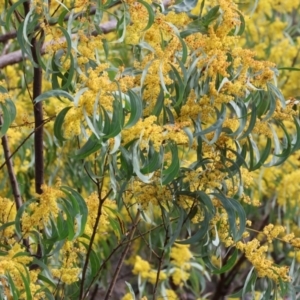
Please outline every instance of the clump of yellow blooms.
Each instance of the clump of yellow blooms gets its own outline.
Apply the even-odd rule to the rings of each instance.
[[[36,270],[28,270],[28,264],[34,259],[24,253],[24,248],[18,243],[14,243],[7,252],[6,255],[1,255],[0,260],[0,271],[2,275],[0,280],[2,285],[4,288],[4,294],[9,297],[10,293],[6,276],[9,275],[15,284],[22,292],[19,299],[26,299],[26,294],[24,288],[25,288],[23,280],[21,274],[29,274],[27,279],[29,282],[31,295],[33,299],[37,300],[39,299],[43,299],[43,292],[37,292],[40,287],[39,286],[37,280],[37,276],[40,271]],[[23,253],[23,255],[19,254]]]
[[[73,242],[67,241],[66,241],[64,245],[60,251],[61,261],[61,266],[58,268],[52,268],[51,271],[52,275],[57,278],[63,282],[67,284],[71,284],[79,280],[79,275],[81,272],[81,268],[77,267],[78,256],[80,253],[80,249],[75,246]]]
[[[287,275],[289,268],[285,266],[281,267],[276,266],[271,259],[268,259],[266,254],[268,250],[268,245],[261,246],[259,241],[255,239],[245,243],[240,241],[236,244],[236,248],[244,252],[246,257],[256,269],[258,277],[267,277],[273,280],[278,283],[280,278],[283,281],[291,281],[290,277]]]
[[[152,269],[152,268],[148,261],[144,260],[139,256],[137,255],[135,259],[134,267],[132,271],[134,273],[132,274],[139,275],[143,281],[148,281],[153,284],[155,284],[157,276],[157,271]],[[165,280],[167,277],[166,273],[162,271],[159,274],[159,281]]]
[[[97,228],[96,240],[103,239],[104,239],[112,229],[110,225],[109,218],[110,217],[115,217],[112,211],[116,209],[116,203],[113,201],[109,199],[105,200],[105,205],[103,205],[101,213],[100,221]],[[85,199],[88,209],[89,213],[87,223],[85,229],[85,233],[90,236],[92,232],[95,227],[95,224],[98,212],[99,206],[100,205],[97,193],[94,192],[89,196]]]
[[[16,214],[16,207],[14,202],[9,199],[0,197],[0,227],[8,222],[11,222],[15,220]],[[8,238],[12,238],[15,232],[14,228],[15,227],[12,226],[5,228],[1,231],[1,233],[0,237],[1,241]]]
[[[28,210],[23,214],[22,219],[22,230],[24,235],[27,236],[29,232],[35,228],[38,230],[42,230],[49,221],[51,217],[57,217],[59,210],[57,200],[64,195],[59,188],[55,187],[50,187],[44,184],[42,187],[43,193],[37,196],[38,200],[33,202],[28,205]]]
[[[190,275],[189,271],[191,267],[190,262],[191,258],[193,258],[193,256],[189,249],[189,245],[179,244],[175,243],[173,247],[171,249],[170,256],[171,262],[174,267],[171,272],[172,275],[171,275],[173,283],[178,286],[182,286],[184,282],[185,282],[189,279]]]

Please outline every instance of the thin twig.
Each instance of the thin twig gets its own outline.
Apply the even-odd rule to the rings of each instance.
[[[21,50],[18,50],[5,55],[4,55],[0,57],[0,68],[3,68],[9,65],[12,65],[20,62],[24,59],[28,59],[27,55],[23,55]],[[103,34],[106,34],[115,30],[116,28],[117,22],[116,20],[112,20],[100,25],[100,27],[103,32]],[[52,45],[54,41],[52,41],[45,43],[42,47],[39,54],[44,55],[46,52],[47,46]],[[66,40],[63,37],[58,43],[62,43]]]
[[[8,142],[7,135],[5,134],[2,138],[2,143],[5,159],[5,163],[7,166],[10,182],[15,202],[17,210],[21,207],[23,202],[22,199],[18,183],[15,172],[14,171],[13,164],[11,160],[11,155]],[[2,117],[0,117],[0,125],[2,125]]]
[[[123,264],[128,251],[131,244],[131,242],[128,242],[127,246],[125,248],[122,253],[117,265],[115,272],[109,286],[106,294],[104,300],[108,300],[112,295],[112,293],[118,277]],[[129,235],[129,241],[131,241],[133,237],[137,226],[140,219],[140,210],[138,210],[137,214],[130,232]]]
[[[0,36],[0,43],[4,43],[9,40],[17,37],[17,32],[16,30],[4,34]],[[76,20],[86,15],[87,13],[87,11],[83,11],[73,15],[73,20]],[[96,8],[94,5],[90,10],[89,15],[94,15],[96,12]],[[64,22],[70,21],[69,20],[72,15],[71,13],[64,17]],[[107,23],[103,23],[105,24],[100,25],[100,27],[103,32],[105,33],[107,32],[105,32],[107,28],[105,25]],[[52,21],[46,24],[53,26],[57,24],[59,22],[57,21]],[[36,26],[34,30],[36,31],[39,30],[41,25],[40,24]],[[113,6],[117,5],[121,2],[117,3],[116,2]],[[103,30],[102,30],[102,26],[103,26]],[[61,5],[58,6],[61,7]]]
[[[106,264],[111,258],[121,247],[138,239],[139,238],[144,236],[159,228],[163,227],[163,223],[162,223],[150,229],[145,232],[141,233],[130,240],[128,240],[128,236],[125,236],[124,240],[119,243],[103,261],[96,274],[93,278],[89,286],[86,290],[86,292],[83,298],[84,300],[87,296],[89,291],[93,284],[97,279],[102,270]],[[170,222],[172,222],[178,220],[178,217],[175,218],[170,220]]]
[[[0,57],[0,68],[3,68],[9,65],[12,65],[18,63],[24,59],[28,59],[28,58],[25,54],[23,58],[23,55],[21,50],[16,50],[18,51],[15,51]],[[99,26],[103,34],[106,34],[111,32],[115,30],[117,26],[117,21],[115,20],[111,20],[109,21],[104,23]],[[16,32],[12,32],[4,35],[0,36],[0,42],[4,42],[8,40],[9,39],[15,38],[17,33]],[[52,44],[54,42],[48,42],[43,45],[41,49],[41,55],[44,55],[46,51],[47,46]],[[163,2],[166,7],[170,5],[171,1],[169,0],[164,0]],[[90,14],[95,14],[96,10],[93,7],[90,12]],[[83,15],[85,13],[80,13],[82,14],[78,14],[78,17]],[[93,35],[97,35],[96,32],[92,32]],[[39,29],[39,27],[36,28]]]
[[[241,256],[230,271],[225,275],[225,273],[223,274],[222,275],[216,286],[215,291],[211,299],[216,300],[223,299],[224,297],[227,293],[230,288],[231,284],[234,280],[235,277],[238,273],[238,271],[240,267],[246,259],[245,253],[241,255]],[[259,227],[260,229],[258,230],[260,230],[265,226],[268,221],[269,217],[268,213],[264,218]]]
[[[161,254],[158,259],[158,268],[156,276],[156,279],[153,290],[153,300],[154,300],[156,299],[156,295],[158,286],[159,278],[161,270],[163,260],[165,253],[165,249],[167,245],[170,238],[169,233],[170,224],[167,228],[165,226],[166,233],[165,237],[164,246]],[[165,223],[164,220],[164,213],[162,212],[161,218],[162,216],[163,223]]]
[[[154,255],[157,258],[159,258],[159,256],[151,247],[146,239],[141,233],[138,227],[137,229],[136,229],[138,233],[141,237],[149,249]],[[127,211],[127,213],[129,216],[133,224],[134,221],[133,218],[130,213],[128,206],[126,205],[124,201],[123,202],[124,206]]]
[[[112,191],[112,189],[111,188],[103,199],[101,196],[103,182],[103,178],[101,183],[98,181],[97,187],[99,203],[98,208],[97,215],[90,240],[85,260],[82,272],[82,277],[80,285],[80,295],[79,299],[83,299],[84,293],[84,283],[87,270],[89,262],[89,258],[92,250],[92,248],[95,238],[102,213],[102,208],[105,201],[108,197]]]
[[[90,174],[88,171],[86,166],[84,162],[84,159],[80,160],[82,161],[84,169],[86,173],[91,180],[95,185],[97,185],[97,181],[95,180],[94,179]],[[78,149],[80,149],[80,143],[78,135],[77,137],[77,141]]]
[[[18,20],[19,23],[22,23],[22,17],[19,12],[15,9],[14,12],[15,15],[17,20]],[[13,6],[14,3],[10,0],[8,1],[11,7],[12,6]]]
[[[35,128],[36,130],[34,138],[35,160],[35,189],[38,194],[42,194],[42,189],[41,187],[44,182],[44,154],[43,123],[43,109],[42,102],[37,102],[39,103],[34,103],[34,109],[33,107],[34,112]],[[42,67],[34,67],[33,90],[33,99],[36,99],[42,92]],[[38,63],[37,53],[41,49],[37,49],[38,45],[36,38],[33,38],[32,43],[32,50],[31,48],[33,58],[35,63]]]
[[[36,130],[40,128],[36,128],[18,145],[18,146],[10,155],[8,158],[9,159],[11,159],[25,143],[36,131]],[[51,117],[45,120],[44,121],[43,125],[51,121],[55,116],[54,116],[52,117]],[[6,162],[6,161],[0,166],[0,170],[5,166]]]

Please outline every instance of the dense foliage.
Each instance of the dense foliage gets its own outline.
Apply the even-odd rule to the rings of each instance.
[[[216,299],[249,297],[253,299],[296,299],[300,286],[298,272],[300,258],[299,165],[300,133],[298,71],[300,1],[253,1],[244,3],[231,0],[194,0],[172,1],[130,0],[83,0],[49,1],[10,0],[1,2],[0,37],[0,91],[1,123],[0,132],[2,140],[0,175],[0,295],[1,299]]]

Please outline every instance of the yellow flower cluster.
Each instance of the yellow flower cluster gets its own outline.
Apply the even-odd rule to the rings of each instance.
[[[3,275],[10,275],[17,289],[21,292],[19,300],[27,299],[25,289],[24,282],[21,275],[28,273],[29,277],[28,278],[30,289],[31,295],[33,300],[43,299],[44,295],[43,292],[38,292],[40,287],[38,284],[37,277],[40,270],[29,270],[28,265],[32,260],[32,258],[24,253],[24,248],[18,243],[14,243],[5,255],[0,255],[0,273]],[[4,288],[4,294],[9,300],[11,295],[11,294],[6,277],[1,275],[1,283]]]
[[[64,194],[58,188],[54,187],[50,187],[44,184],[42,187],[43,193],[37,196],[38,201],[35,201],[28,205],[28,210],[23,213],[22,218],[22,230],[25,237],[29,235],[27,234],[35,228],[38,230],[45,228],[45,226],[49,221],[51,216],[55,218],[58,214],[59,210],[57,203],[58,198],[63,197]]]
[[[11,222],[15,220],[16,212],[16,207],[14,202],[7,198],[0,197],[0,226],[1,226],[9,222]],[[10,227],[7,227],[2,230],[0,235],[1,243],[4,243],[4,240],[12,238],[15,233],[14,227],[12,226],[8,226]]]
[[[113,212],[116,208],[116,204],[113,200],[107,199],[102,207],[100,221],[97,228],[96,240],[105,239],[109,232],[113,231],[112,230],[109,220],[109,217],[116,218]],[[100,202],[97,193],[93,193],[85,199],[89,212],[87,222],[85,229],[85,234],[90,236],[94,229],[96,220],[98,213],[98,209]],[[105,193],[105,191],[102,192]]]
[[[175,285],[182,286],[184,282],[185,282],[189,279],[190,275],[189,269],[191,268],[190,261],[193,256],[189,249],[189,245],[179,244],[175,243],[173,247],[171,248],[170,257],[172,265],[174,265],[174,269],[172,269],[171,276],[172,280]]]
[[[279,279],[283,281],[290,281],[290,277],[287,275],[289,268],[285,266],[281,267],[276,266],[271,259],[267,258],[266,252],[268,252],[268,245],[260,246],[260,242],[256,239],[250,241],[245,243],[241,241],[237,242],[236,248],[244,252],[246,257],[254,267],[257,272],[258,277],[267,277],[278,283]]]
[[[144,260],[139,256],[137,255],[135,259],[134,267],[132,271],[134,273],[133,274],[141,276],[142,279],[146,281],[148,281],[153,284],[155,284],[157,276],[157,271],[152,269],[151,266],[148,261]],[[162,271],[160,271],[159,276],[159,280],[161,281],[166,279],[167,277],[166,273]]]
[[[160,186],[159,182],[153,181],[153,184],[143,184],[145,183],[139,181],[135,181],[131,188],[131,192],[133,193],[133,198],[131,194],[129,199],[125,199],[128,201],[127,202],[140,204],[142,207],[146,209],[150,203],[154,205],[155,206],[159,204],[159,203],[163,205],[168,201],[172,201],[172,195],[170,190],[165,186]]]
[[[52,275],[57,278],[63,282],[67,284],[71,284],[79,280],[79,275],[81,271],[81,268],[77,267],[78,257],[80,250],[79,248],[74,245],[74,242],[70,241],[66,241],[60,251],[61,265],[59,268],[52,268],[51,271]]]

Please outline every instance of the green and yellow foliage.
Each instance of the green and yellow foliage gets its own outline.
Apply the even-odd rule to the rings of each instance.
[[[300,148],[299,97],[299,30],[300,0],[275,1],[191,0],[174,1],[124,0],[70,1],[17,0],[1,1],[0,48],[1,165],[0,222],[0,299],[183,299],[187,295],[193,299],[229,299],[248,297],[252,299],[296,299],[299,288],[300,239],[299,184]],[[124,269],[130,272],[130,277],[119,273]]]

